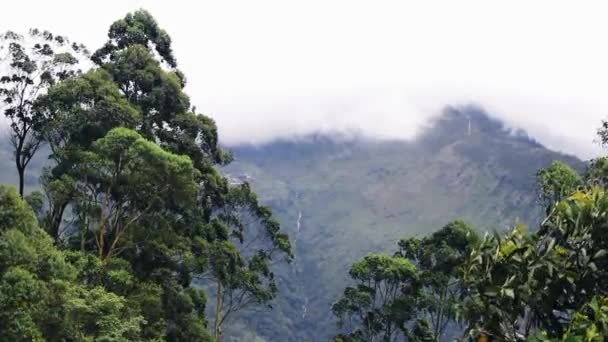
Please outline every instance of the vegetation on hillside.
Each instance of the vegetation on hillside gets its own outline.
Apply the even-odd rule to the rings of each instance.
[[[329,340],[335,335],[338,318],[332,315],[331,306],[343,293],[344,288],[352,285],[348,272],[352,264],[369,253],[395,254],[400,240],[413,237],[422,239],[456,218],[462,219],[480,232],[496,230],[502,232],[514,223],[525,223],[534,228],[543,220],[544,208],[538,205],[538,195],[535,191],[535,173],[556,159],[583,173],[586,165],[578,159],[549,150],[522,135],[514,134],[480,109],[467,107],[449,109],[412,141],[380,141],[361,138],[338,140],[322,135],[273,142],[259,146],[231,146],[236,160],[224,169],[234,178],[249,181],[262,200],[270,205],[283,227],[292,237],[295,258],[291,265],[279,268],[276,273],[280,280],[281,295],[274,301],[273,310],[239,316],[240,323],[270,341],[281,335],[281,341],[308,341]],[[461,328],[449,322],[445,335],[454,336]],[[471,118],[472,134],[468,135],[467,118]]]
[[[287,278],[309,271],[310,255],[286,272],[286,265],[295,259],[291,242],[268,207],[263,205],[247,182],[232,182],[218,170],[233,160],[219,145],[217,128],[212,118],[196,112],[184,91],[186,80],[173,53],[170,36],[142,9],[111,24],[106,44],[91,54],[81,45],[46,31],[33,30],[25,37],[9,31],[0,37],[0,62],[7,64],[0,76],[0,97],[10,125],[10,144],[15,160],[17,188],[0,185],[0,336],[6,341],[221,341],[234,318],[249,308],[271,307],[281,288],[292,285]],[[469,123],[466,143],[452,138],[456,134],[449,114],[432,134],[421,138],[424,148],[408,145],[412,165],[393,159],[395,150],[374,160],[373,170],[358,168],[394,188],[393,180],[408,177],[417,202],[405,215],[442,217],[442,206],[476,212],[478,219],[505,218],[494,211],[510,211],[516,202],[539,201],[545,210],[538,229],[528,230],[520,223],[505,232],[481,235],[464,221],[454,220],[432,234],[402,237],[393,253],[373,252],[350,265],[351,282],[329,308],[319,303],[339,285],[339,262],[329,262],[324,272],[308,274],[323,286],[306,291],[316,291],[312,311],[336,315],[335,341],[437,341],[451,337],[474,339],[482,336],[501,341],[603,341],[608,333],[608,202],[608,157],[594,160],[583,174],[558,160],[537,173],[536,193],[521,169],[524,162],[507,153],[491,155],[491,148],[532,151],[527,157],[547,156],[538,144],[520,135],[506,142],[493,136],[505,133],[494,120],[477,119],[484,128],[474,133]],[[378,225],[346,203],[336,202],[335,177],[348,177],[327,165],[345,155],[332,155],[321,166],[325,183],[311,177],[311,159],[301,158],[294,161],[303,181],[294,195],[287,185],[269,182],[284,200],[314,206],[334,206],[328,221]],[[340,190],[351,199],[395,218],[390,209],[404,205],[375,185]],[[40,177],[41,192],[25,193],[26,170],[43,145],[49,152],[49,160]],[[513,169],[514,180],[503,190],[504,178],[490,191],[485,188],[494,172],[507,165]],[[345,232],[331,226],[316,240],[318,249],[331,250],[332,237],[346,238]],[[385,238],[354,234],[367,249],[380,248]],[[442,163],[425,155],[442,155],[443,160],[455,159],[459,169],[447,170]],[[299,208],[293,249],[297,248],[303,214]],[[336,251],[331,257],[348,263],[352,252]],[[604,123],[598,135],[607,144],[608,124]],[[444,196],[446,187],[461,195],[457,198]],[[307,296],[301,314],[302,321],[309,313]],[[532,209],[520,211],[527,219],[535,216]],[[479,196],[490,193],[495,199],[490,202]],[[257,337],[247,330],[241,336]],[[322,214],[312,210],[306,217]],[[411,225],[425,226],[421,219]],[[470,199],[466,209],[460,202]],[[288,280],[281,285],[278,276]]]
[[[266,306],[277,294],[274,264],[291,260],[291,243],[267,207],[262,206],[247,184],[233,185],[217,171],[217,166],[229,163],[232,157],[218,146],[217,130],[213,120],[194,111],[184,91],[185,77],[178,69],[168,34],[160,28],[150,14],[141,10],[112,23],[105,45],[91,55],[93,67],[86,71],[79,69],[84,46],[68,43],[67,38],[35,30],[26,38],[10,32],[1,37],[9,72],[1,78],[4,113],[11,121],[11,139],[19,180],[19,191],[23,197],[24,169],[40,146],[45,145],[50,151],[50,161],[40,177],[42,190],[25,196],[31,208],[12,190],[6,187],[0,188],[0,212],[2,251],[0,257],[0,314],[8,324],[0,324],[0,335],[9,340],[94,341],[126,341],[149,340],[188,341],[221,340],[224,325],[234,312],[253,306]],[[212,318],[205,317],[207,307],[215,311]],[[195,284],[200,278],[205,288]]]
[[[470,228],[460,221],[453,222],[428,237],[406,239],[399,242],[399,249],[393,256],[373,254],[352,265],[350,273],[357,286],[345,288],[343,298],[333,304],[333,312],[340,318],[339,326],[344,332],[335,337],[335,341],[391,341],[404,338],[415,341],[442,340],[447,325],[462,326],[463,335],[475,339],[482,335],[500,341],[605,341],[606,332],[607,292],[608,240],[605,230],[608,223],[608,195],[606,187],[606,157],[593,161],[583,176],[561,162],[555,162],[537,173],[539,198],[546,207],[547,214],[537,231],[528,232],[524,226],[518,225],[503,234],[487,233],[481,238]]]

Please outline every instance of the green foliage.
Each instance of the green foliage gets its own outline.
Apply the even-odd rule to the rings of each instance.
[[[583,306],[579,311],[574,314],[571,322],[566,331],[561,338],[550,338],[547,333],[543,331],[538,333],[529,340],[534,342],[555,342],[559,341],[568,342],[600,342],[605,340],[608,335],[608,302],[606,298],[602,299],[598,297],[594,297],[591,301]]]
[[[6,210],[4,223],[11,226],[19,224],[30,233],[7,230],[5,247],[0,253],[0,266],[8,265],[3,290],[15,292],[17,286],[28,289],[26,303],[43,302],[52,294],[52,308],[41,306],[20,310],[13,296],[6,296],[2,314],[12,314],[19,318],[8,336],[19,336],[19,331],[32,339],[100,341],[141,340],[195,341],[211,340],[205,316],[207,297],[191,280],[208,275],[217,288],[214,327],[216,339],[221,337],[221,326],[231,314],[253,305],[268,305],[278,291],[271,263],[279,258],[288,262],[292,256],[290,242],[269,209],[261,204],[247,184],[231,185],[215,167],[230,162],[230,155],[219,147],[216,123],[207,116],[195,113],[184,90],[185,78],[177,69],[168,34],[160,28],[150,14],[141,10],[115,22],[110,28],[107,43],[92,56],[96,66],[84,74],[74,71],[59,75],[42,75],[46,90],[28,102],[27,130],[36,138],[36,144],[49,143],[51,163],[42,174],[44,196],[36,192],[27,198],[49,236],[41,229],[28,206],[19,202]],[[9,47],[15,67],[27,74],[36,71],[36,64],[14,44]],[[55,56],[49,44],[35,47],[58,64],[74,66],[78,61],[64,54]],[[56,328],[41,327],[42,317],[51,313],[62,319],[45,319]],[[39,33],[46,40],[66,45],[65,38]],[[1,78],[3,83],[18,82],[32,83],[9,75]],[[57,265],[45,269],[32,266],[56,261]],[[5,39],[18,40],[17,35],[7,34]],[[0,95],[14,95],[14,91],[5,90]],[[72,49],[78,53],[82,47],[75,44]],[[27,220],[18,210],[27,210]],[[48,256],[39,250],[57,252]],[[15,109],[11,113],[21,114],[23,109]]]
[[[120,126],[134,128],[141,120],[141,114],[124,98],[119,89],[115,84],[110,74],[103,70],[94,69],[80,76],[64,81],[49,89],[49,92],[38,100],[37,129],[49,144],[53,153],[52,157],[59,163],[69,157],[69,150],[89,148],[94,141],[105,136],[110,129]]]
[[[0,232],[5,232],[11,229],[17,229],[24,234],[29,235],[36,229],[36,221],[35,217],[26,203],[14,195],[12,188],[2,185],[0,189],[1,198],[0,196]]]
[[[97,64],[104,64],[104,60],[108,58],[112,58],[115,52],[133,45],[139,45],[146,46],[153,45],[155,50],[169,66],[175,67],[176,63],[171,48],[171,40],[168,34],[159,27],[155,19],[146,10],[140,10],[131,14],[127,14],[124,19],[119,20],[113,23],[109,29],[108,36],[110,39],[102,48],[95,52],[92,58]]]
[[[412,327],[411,332],[408,336],[408,340],[414,342],[432,342],[437,341],[438,337],[435,337],[438,335],[434,335],[431,328],[426,320],[417,320],[414,324],[413,329]]]
[[[564,198],[571,194],[583,185],[583,180],[577,172],[569,166],[562,162],[558,161],[555,161],[547,168],[540,169],[537,173],[537,185],[539,193],[539,199],[545,206],[550,207]]]
[[[542,223],[539,232],[529,234],[519,227],[502,237],[487,235],[478,248],[473,251],[467,263],[463,276],[467,294],[462,306],[463,319],[467,321],[472,334],[482,330],[500,339],[514,341],[528,338],[542,331],[546,338],[566,338],[569,322],[574,323],[577,319],[573,312],[581,309],[596,296],[606,296],[605,284],[608,279],[605,272],[607,243],[605,231],[608,208],[608,199],[603,188],[597,186],[602,163],[592,164],[584,180],[571,170],[564,172],[541,172],[540,188],[550,189],[551,197],[560,201],[548,207],[548,215]],[[553,164],[555,170],[564,171],[563,165]]]
[[[584,176],[587,185],[594,185],[599,186],[605,188],[608,186],[608,157],[600,157],[591,161],[591,163],[586,172]]]
[[[36,214],[38,216],[42,215],[44,207],[44,201],[45,201],[43,193],[39,191],[32,191],[31,193],[25,196],[24,195],[24,200],[29,204],[32,209]]]
[[[566,333],[562,338],[563,341],[595,341],[599,342],[604,341],[608,335],[608,302],[607,298],[601,299],[595,296],[591,301],[581,308],[580,312],[575,313]]]
[[[466,292],[466,296],[463,301],[460,314],[462,319],[469,324],[468,330],[471,335],[483,330],[500,339],[511,341],[519,340],[521,334],[528,333],[532,327],[533,318],[528,318],[525,323],[519,322],[529,306],[531,310],[544,309],[547,302],[543,302],[545,293],[540,291],[553,273],[554,267],[554,255],[552,251],[545,252],[537,249],[536,238],[526,234],[524,226],[518,226],[503,236],[486,234],[478,247],[473,250],[464,267],[462,278]],[[524,327],[520,329],[522,323]]]
[[[426,311],[430,324],[429,328],[432,334],[441,339],[448,325],[455,322],[457,305],[463,295],[462,282],[460,276],[464,262],[469,256],[474,247],[479,244],[479,237],[473,229],[462,221],[453,221],[429,236],[422,238],[412,238],[404,239],[399,242],[400,249],[398,255],[407,258],[417,265],[420,273],[419,277],[424,290],[424,306],[420,309]]]
[[[605,341],[605,304],[598,299],[606,296],[607,241],[605,232],[608,221],[608,198],[605,193],[605,159],[599,158],[592,163],[583,177],[562,162],[553,162],[549,168],[540,170],[537,175],[540,197],[547,209],[547,215],[537,232],[528,233],[522,224],[503,234],[487,234],[480,240],[469,227],[458,221],[449,224],[441,230],[424,238],[410,238],[399,241],[400,250],[396,255],[410,259],[418,268],[418,282],[423,294],[419,309],[410,319],[411,332],[404,334],[413,340],[441,337],[444,322],[457,320],[466,324],[465,334],[474,339],[481,334],[503,341],[521,341],[530,339],[538,341],[562,340],[567,341]],[[344,299],[334,304],[334,311],[338,313],[370,306],[369,294],[362,288],[346,288]],[[365,327],[350,333],[339,335],[337,339],[371,340],[365,329],[384,328],[378,322],[364,326],[367,321],[360,317],[356,324]],[[416,323],[412,320],[430,317],[429,321],[422,320]],[[364,273],[367,269],[355,264]]]
[[[339,319],[339,327],[345,330],[344,334],[337,336],[334,340],[372,341],[378,338],[384,341],[391,341],[398,336],[407,336],[409,332],[407,325],[416,316],[420,291],[416,267],[405,258],[398,256],[390,256],[379,254],[370,254],[352,265],[349,273],[352,279],[356,281],[356,286],[346,288],[341,299],[332,305],[332,311]]]
[[[605,233],[605,228],[607,224],[606,217],[608,213],[608,196],[604,189],[594,186],[586,190],[576,192],[555,206],[554,211],[546,220],[538,235],[555,241],[556,248],[561,259],[561,269],[567,272],[566,281],[552,284],[553,292],[563,292],[558,297],[553,298],[563,305],[563,310],[577,310],[594,295],[606,295],[605,285],[608,280],[606,251],[608,250],[608,240]]]
[[[271,312],[256,312],[243,317],[242,322],[269,339],[278,334],[286,341],[329,340],[336,332],[336,320],[327,316],[327,303],[334,303],[351,283],[347,272],[354,261],[374,252],[394,253],[395,243],[405,237],[425,237],[455,218],[461,218],[481,231],[494,227],[501,229],[512,225],[515,220],[535,226],[543,219],[544,208],[537,205],[534,174],[539,168],[548,166],[553,159],[559,159],[579,170],[585,167],[578,159],[556,153],[508,133],[483,129],[477,119],[472,119],[473,135],[466,137],[468,112],[463,112],[458,116],[444,115],[412,141],[369,141],[362,139],[334,141],[332,137],[320,135],[295,140],[280,140],[259,146],[232,146],[235,162],[224,168],[234,179],[247,180],[262,200],[273,208],[273,212],[292,238],[295,257],[291,267],[276,271],[281,291]],[[460,332],[461,326],[449,323],[444,339]]]
[[[56,248],[47,234],[38,227],[34,214],[13,188],[0,185],[0,319],[4,322],[0,327],[0,334],[4,340],[17,341],[71,340],[86,341],[127,341],[136,340],[140,329],[141,316],[125,306],[126,300],[99,287],[90,287],[78,280],[84,270],[69,262],[66,254]]]

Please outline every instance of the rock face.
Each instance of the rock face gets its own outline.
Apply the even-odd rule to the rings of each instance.
[[[480,230],[502,230],[518,221],[535,228],[542,210],[536,203],[534,183],[536,171],[557,158],[580,170],[585,164],[576,158],[548,150],[523,133],[506,130],[502,124],[476,108],[448,109],[413,141],[372,141],[364,139],[338,140],[319,135],[292,141],[278,141],[262,146],[231,146],[236,161],[224,171],[235,177],[247,180],[265,202],[272,207],[294,243],[296,259],[290,266],[278,272],[281,282],[281,293],[270,311],[243,314],[236,327],[255,332],[257,336],[270,341],[326,341],[335,332],[335,323],[329,308],[348,281],[348,267],[355,260],[372,251],[394,251],[398,240],[405,236],[426,234],[457,218],[470,222]],[[233,336],[242,335],[237,331],[232,331]]]

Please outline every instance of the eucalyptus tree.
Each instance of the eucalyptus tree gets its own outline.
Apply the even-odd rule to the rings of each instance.
[[[370,254],[352,265],[349,274],[356,284],[346,288],[341,298],[332,305],[332,311],[339,320],[338,325],[343,332],[334,339],[338,341],[388,341],[402,340],[410,334],[409,328],[411,323],[417,318],[421,295],[421,288],[418,277],[416,266],[407,259],[400,256],[391,256],[380,254]]]
[[[85,231],[93,235],[98,256],[102,263],[109,258],[119,256],[127,245],[138,242],[128,238],[144,218],[163,213],[170,216],[174,211],[177,215],[193,206],[196,197],[197,185],[195,180],[197,173],[188,157],[175,155],[144,139],[137,133],[126,128],[114,128],[102,138],[95,141],[91,149],[80,154],[76,182],[82,183],[82,193],[79,198],[79,202],[86,202],[95,209],[96,214],[88,218],[89,225]]]
[[[392,341],[399,338],[415,341],[432,341],[441,340],[449,323],[456,323],[458,306],[465,290],[461,275],[466,260],[479,242],[479,237],[471,227],[461,221],[453,221],[431,235],[422,238],[414,237],[403,239],[398,243],[399,250],[392,256],[377,254],[370,255],[352,265],[350,272],[351,277],[357,281],[357,286],[347,287],[341,299],[332,305],[332,310],[339,319],[339,327],[345,331],[336,337],[336,341]]]
[[[149,338],[164,336],[169,340],[204,339],[206,298],[191,281],[207,274],[216,288],[216,317],[213,329],[217,339],[221,338],[221,325],[236,312],[252,305],[266,305],[276,296],[277,290],[272,268],[273,263],[291,259],[291,249],[288,237],[284,234],[268,208],[261,205],[248,184],[231,185],[217,168],[230,162],[232,156],[219,147],[217,127],[211,118],[195,112],[184,90],[185,78],[178,69],[171,48],[171,40],[148,12],[138,11],[111,25],[107,43],[92,55],[96,67],[88,73],[54,86],[38,103],[40,120],[37,129],[51,147],[54,165],[46,170],[43,180],[49,202],[49,212],[44,222],[57,241],[97,256],[103,266],[101,282],[130,298],[140,298],[137,305],[150,305],[150,296],[162,299],[153,306],[155,310],[142,310],[147,323],[142,332]],[[134,287],[114,286],[114,281],[103,281],[111,274],[123,274],[125,279],[133,279]],[[65,214],[68,208],[72,209],[73,215]]]
[[[168,151],[189,156],[199,175],[196,180],[199,185],[197,210],[189,212],[178,225],[191,232],[189,237],[200,243],[192,245],[191,273],[196,276],[207,276],[216,287],[215,296],[214,332],[218,340],[221,336],[221,325],[236,312],[253,305],[265,304],[275,297],[277,291],[271,264],[276,257],[289,260],[291,253],[289,241],[273,218],[269,209],[261,205],[248,184],[230,185],[227,179],[220,174],[217,168],[231,161],[231,156],[219,147],[217,129],[213,119],[195,112],[191,107],[189,98],[183,91],[186,81],[184,75],[179,71],[171,46],[171,40],[168,34],[160,28],[152,16],[144,11],[137,11],[114,23],[110,28],[106,44],[93,54],[93,61],[110,74],[123,95],[142,115],[141,121],[136,125],[136,130],[146,138],[156,142]]]
[[[428,321],[433,335],[441,340],[449,324],[455,324],[457,319],[457,307],[463,295],[464,290],[460,275],[466,259],[479,242],[479,237],[473,228],[462,221],[457,220],[449,223],[439,230],[425,237],[420,238],[414,237],[403,239],[399,242],[399,250],[396,254],[408,259],[418,267],[420,281],[423,288],[424,305],[421,311],[426,313],[426,317],[421,317]]]
[[[82,162],[83,152],[89,150],[97,139],[103,138],[113,127],[135,127],[141,115],[122,95],[107,72],[97,69],[62,82],[50,88],[47,94],[37,100],[36,126],[37,133],[47,143],[51,151],[52,166],[43,172],[42,184],[46,194],[49,209],[44,220],[44,227],[59,243],[64,236],[65,225],[64,221],[65,211],[70,205],[79,210],[76,214],[82,223],[86,221],[85,213],[90,210],[87,201],[81,202],[74,200],[87,189],[78,189],[76,179],[87,164]],[[82,230],[80,235],[84,240],[85,234]]]
[[[281,233],[279,223],[273,218],[269,209],[259,204],[256,196],[251,190],[248,183],[230,187],[225,205],[213,214],[214,236],[208,236],[206,251],[202,250],[203,255],[207,252],[207,271],[202,274],[202,278],[215,286],[215,302],[213,320],[215,337],[220,338],[222,334],[222,325],[238,312],[254,306],[266,305],[277,295],[278,289],[272,266],[273,258],[278,257],[288,261],[292,258],[289,241],[286,235]]]
[[[45,93],[53,84],[74,76],[80,73],[80,60],[88,57],[88,51],[82,44],[72,43],[66,37],[35,29],[33,29],[25,36],[10,31],[0,35],[0,99],[4,104],[4,115],[9,120],[10,136],[10,142],[14,150],[15,164],[19,178],[18,182],[19,193],[23,198],[24,188],[25,170],[39,148],[42,142],[39,136],[33,128],[35,121],[36,110],[35,105],[37,98]]]

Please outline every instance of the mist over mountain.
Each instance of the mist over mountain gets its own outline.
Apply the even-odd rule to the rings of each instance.
[[[223,170],[236,182],[248,181],[263,200],[271,206],[292,238],[296,257],[291,266],[281,271],[281,294],[272,310],[243,316],[244,324],[268,341],[326,341],[335,330],[335,324],[329,308],[347,282],[349,264],[370,252],[392,251],[398,239],[409,236],[422,236],[440,228],[450,220],[460,218],[472,224],[480,231],[501,231],[519,222],[536,229],[543,211],[534,194],[536,171],[554,160],[561,160],[581,171],[586,165],[578,158],[549,150],[522,131],[511,130],[478,107],[448,108],[425,128],[417,138],[410,141],[396,140],[372,140],[365,138],[337,139],[321,134],[296,139],[275,141],[267,144],[232,146],[235,162]]]
[[[443,115],[446,104],[456,108],[485,108],[489,116],[501,122],[504,128],[513,132],[524,131],[549,148],[586,159],[595,157],[601,153],[600,146],[590,137],[605,116],[605,111],[592,108],[591,104],[576,106],[553,99],[524,99],[506,92],[498,96],[485,95],[483,90],[473,92],[476,96],[454,95],[458,91],[437,89],[413,91],[406,87],[390,87],[364,88],[349,91],[305,92],[295,95],[287,93],[276,95],[276,99],[265,101],[270,95],[260,94],[254,97],[243,96],[236,101],[225,100],[221,103],[229,103],[212,111],[220,129],[220,140],[228,146],[249,144],[262,145],[279,140],[288,140],[319,135],[332,136],[337,135],[344,139],[364,138],[374,140],[412,140],[423,134],[429,124]]]

